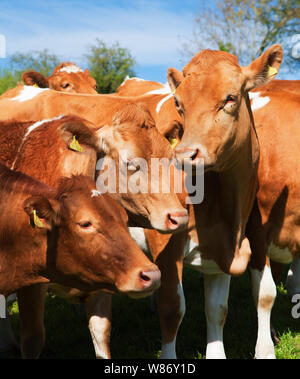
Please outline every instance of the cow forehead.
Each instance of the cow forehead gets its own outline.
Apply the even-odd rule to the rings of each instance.
[[[74,73],[84,72],[83,71],[80,67],[79,67],[76,65],[71,65],[64,67],[59,70],[59,72]]]
[[[186,76],[176,92],[180,95],[191,97],[195,97],[202,101],[202,96],[205,96],[206,100],[210,98],[221,98],[227,94],[234,94],[242,89],[242,75],[241,71],[237,70],[233,67],[229,68],[227,64],[226,67],[219,67],[209,70],[204,70],[196,74],[194,73]]]

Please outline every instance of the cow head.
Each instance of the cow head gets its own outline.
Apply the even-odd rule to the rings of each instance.
[[[156,265],[152,264],[132,239],[127,229],[127,215],[123,208],[107,194],[100,194],[97,190],[94,181],[83,176],[62,179],[54,199],[43,196],[31,196],[24,201],[24,210],[28,214],[32,228],[35,228],[30,232],[37,238],[38,233],[43,234],[43,230],[47,231],[48,248],[47,261],[50,280],[65,285],[88,291],[99,289],[124,293],[134,297],[142,297],[150,294],[160,286],[160,273]]]
[[[41,88],[48,88],[59,91],[73,93],[97,94],[96,87],[96,83],[95,79],[91,76],[88,69],[84,70],[72,63],[69,62],[65,62],[56,67],[52,75],[46,78],[41,74],[35,71],[27,71],[22,74],[22,79],[26,85],[35,85]]]
[[[248,91],[273,79],[278,72],[283,56],[281,45],[274,45],[247,67],[240,67],[236,57],[226,52],[206,50],[200,52],[184,67],[183,74],[172,68],[168,70],[168,80],[174,95],[175,105],[183,120],[184,132],[182,140],[175,150],[176,159],[195,166],[204,161],[205,170],[211,169],[217,171],[223,170],[230,164],[229,160],[234,156],[235,151],[240,148],[248,137],[252,119],[248,96]]]
[[[168,141],[158,131],[151,116],[142,104],[131,104],[126,106],[115,115],[112,121],[112,125],[102,127],[98,132],[99,142],[99,147],[102,151],[101,166],[97,165],[99,172],[97,182],[101,189],[104,185],[110,191],[111,195],[122,204],[130,216],[130,220],[134,225],[157,229],[163,232],[175,232],[186,226],[188,220],[187,211],[183,208],[169,183],[168,173],[170,172],[170,182],[173,183],[174,170],[169,166],[172,159],[172,149]],[[156,170],[159,162],[161,169]],[[107,184],[110,180],[111,188]]]

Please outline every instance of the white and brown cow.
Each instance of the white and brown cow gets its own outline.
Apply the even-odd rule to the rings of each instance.
[[[205,192],[204,201],[200,204],[192,205],[190,224],[195,225],[195,229],[189,233],[189,247],[185,251],[184,263],[204,273],[205,295],[205,305],[207,324],[207,358],[225,358],[223,343],[223,328],[226,317],[230,275],[243,274],[251,258],[251,248],[245,234],[247,222],[250,215],[258,187],[257,172],[259,157],[259,147],[248,96],[249,91],[273,79],[281,64],[283,53],[280,45],[274,45],[247,67],[240,67],[236,58],[229,53],[206,50],[197,54],[183,70],[183,75],[173,68],[168,70],[169,84],[173,91],[177,108],[183,119],[184,132],[182,140],[175,150],[175,155],[180,162],[184,161],[194,167],[204,163],[205,177]],[[259,293],[259,285],[269,275],[265,270],[266,254],[263,254],[264,263],[263,267],[252,265],[254,286],[254,294],[260,305],[268,298],[269,293]],[[259,334],[256,349],[256,358],[274,357],[274,349],[269,330],[263,335]],[[168,356],[175,356],[174,345],[170,339]]]
[[[90,71],[88,69],[84,70],[75,64],[70,62],[63,62],[55,68],[51,76],[46,78],[40,73],[36,71],[27,71],[22,74],[22,79],[25,84],[31,86],[36,86],[42,88],[50,88],[59,91],[67,92],[72,93],[78,93],[95,94],[97,93],[96,88],[97,88],[95,79],[90,75]]]

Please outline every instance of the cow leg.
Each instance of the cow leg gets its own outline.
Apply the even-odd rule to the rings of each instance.
[[[176,339],[178,330],[185,313],[185,299],[181,281],[173,281],[173,283],[162,283],[161,287],[158,291],[158,309],[162,338],[162,350],[160,358],[163,359],[176,359]]]
[[[222,274],[209,275],[207,274],[204,275],[205,303],[205,310],[207,325],[207,340],[206,359],[226,359],[226,357],[223,342],[223,330],[227,315],[228,307],[228,300],[231,275],[222,273]]]
[[[5,352],[13,350],[17,350],[19,348],[14,336],[13,330],[12,329],[8,310],[6,307],[5,312],[6,317],[4,318],[0,318],[0,352]]]
[[[161,285],[157,292],[157,308],[159,316],[162,338],[162,348],[161,359],[176,359],[176,338],[178,330],[185,313],[185,300],[182,285],[183,253],[186,237],[179,234],[171,237],[168,244],[158,256],[156,263],[160,269],[162,274],[161,281]]]
[[[286,282],[287,292],[289,298],[292,298],[295,294],[299,294],[300,292],[300,258],[298,255],[293,261],[289,269]]]
[[[271,335],[271,326],[270,324],[271,312],[276,296],[276,286],[273,279],[268,258],[267,259],[267,263],[261,271],[257,269],[250,268],[253,295],[255,304],[257,309],[258,325],[258,333],[255,354],[255,359],[275,359],[275,355],[274,346]]]
[[[44,312],[45,301],[48,285],[46,284],[39,284],[23,288],[18,291],[18,298],[20,318],[20,325],[21,331],[20,335],[21,345],[21,350],[22,358],[35,359],[39,357],[45,342]]]
[[[88,321],[89,328],[91,335],[97,359],[111,359],[110,350],[110,339],[111,323],[111,319],[112,295],[102,292],[98,292],[89,298],[86,304],[86,310]]]

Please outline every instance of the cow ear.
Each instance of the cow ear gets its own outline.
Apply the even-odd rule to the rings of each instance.
[[[37,86],[41,88],[49,88],[49,83],[47,78],[46,78],[41,74],[35,71],[27,71],[22,74],[22,79],[25,84],[31,86]]]
[[[90,74],[90,70],[88,68],[85,70],[85,74],[86,72],[89,76]]]
[[[52,230],[53,226],[59,225],[59,203],[55,200],[50,200],[43,196],[34,196],[27,198],[24,202],[23,206],[24,210],[28,215],[30,219],[30,223],[32,227],[37,228],[43,229]]]
[[[245,90],[249,91],[261,85],[266,84],[275,78],[279,70],[283,57],[283,50],[280,44],[275,44],[263,53],[260,57],[255,60],[248,66],[241,69],[245,77]]]
[[[175,92],[177,88],[183,79],[183,73],[178,70],[174,68],[169,68],[167,72],[167,79],[172,92]]]
[[[97,151],[105,155],[109,152],[111,143],[113,143],[115,139],[114,137],[113,128],[109,125],[107,125],[102,127],[95,133],[97,137]]]
[[[67,121],[60,126],[59,132],[62,138],[66,144],[68,149],[78,152],[83,152],[83,145],[87,145],[97,149],[97,139],[93,131],[86,125],[82,121],[78,120],[79,121]]]

